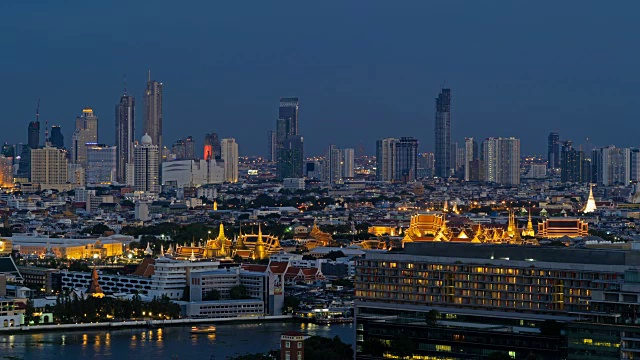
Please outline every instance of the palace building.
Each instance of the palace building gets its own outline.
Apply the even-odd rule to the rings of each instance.
[[[279,253],[282,249],[279,240],[276,236],[270,235],[263,235],[262,233],[261,226],[259,226],[258,234],[240,234],[235,245],[234,255],[237,255],[244,259],[266,259],[270,254]]]
[[[193,257],[197,259],[210,258],[221,258],[230,257],[233,251],[233,242],[225,236],[224,230],[224,226],[221,222],[219,229],[219,235],[214,239],[208,239],[204,246],[196,246],[193,244],[190,246],[183,246],[178,248],[176,252],[176,258],[181,259],[191,259]]]
[[[551,238],[549,239],[567,237],[573,238],[588,236],[588,223],[576,218],[552,218],[538,224],[538,237],[543,238]]]

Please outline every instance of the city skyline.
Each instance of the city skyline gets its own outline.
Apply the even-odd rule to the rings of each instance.
[[[433,108],[431,100],[442,86],[455,91],[453,142],[462,143],[464,137],[514,136],[522,139],[522,152],[545,155],[545,138],[554,129],[578,144],[587,136],[597,145],[634,146],[638,74],[634,70],[636,51],[620,44],[633,42],[631,12],[585,2],[578,10],[568,4],[559,4],[552,14],[525,3],[490,6],[468,2],[463,6],[408,1],[398,6],[372,1],[365,16],[355,24],[348,20],[361,11],[361,7],[343,3],[339,12],[309,4],[294,22],[298,31],[291,34],[290,23],[277,19],[292,19],[293,8],[279,12],[266,4],[254,3],[255,13],[276,16],[266,27],[264,16],[245,15],[238,23],[238,4],[206,5],[196,14],[188,9],[175,9],[161,0],[151,13],[141,4],[132,4],[126,15],[99,3],[51,8],[49,18],[32,11],[32,4],[18,4],[4,12],[7,27],[31,31],[17,31],[8,44],[8,55],[0,61],[8,70],[2,95],[10,104],[0,116],[0,123],[8,128],[0,141],[25,142],[23,129],[33,117],[37,97],[42,98],[42,120],[61,127],[68,140],[77,109],[90,105],[101,119],[100,129],[105,143],[113,143],[113,105],[121,91],[121,73],[128,73],[130,93],[141,100],[149,67],[156,79],[166,84],[164,121],[165,145],[185,136],[206,133],[213,126],[223,136],[234,137],[243,145],[242,154],[265,154],[265,135],[278,115],[272,104],[280,97],[297,96],[304,103],[299,133],[304,135],[308,154],[323,154],[328,144],[357,148],[362,141],[368,154],[373,154],[376,138],[414,136],[421,142],[420,151],[432,151]],[[97,26],[78,31],[71,24],[50,29],[50,18],[60,24],[70,24],[88,12]],[[174,34],[171,22],[189,18],[189,26]],[[426,34],[437,34],[430,46],[414,46]],[[543,21],[547,27],[528,33],[529,25]],[[335,24],[324,34],[315,30],[328,22]],[[89,53],[92,62],[70,54]],[[567,29],[565,19],[569,14],[575,23]],[[150,21],[157,24],[153,31],[142,25]],[[47,38],[47,47],[32,39]],[[164,56],[149,56],[162,47]],[[136,137],[142,136],[142,123],[138,123]],[[447,27],[457,30],[443,33],[445,18]],[[245,26],[246,32],[226,31]],[[205,11],[212,6],[220,6],[220,11]],[[42,50],[40,56],[29,56],[37,49]],[[160,22],[170,13],[174,20]],[[378,19],[389,18],[381,27]],[[615,131],[627,125],[630,131]],[[442,56],[433,56],[435,47]],[[443,16],[454,11],[458,16]],[[113,24],[128,24],[120,28]]]

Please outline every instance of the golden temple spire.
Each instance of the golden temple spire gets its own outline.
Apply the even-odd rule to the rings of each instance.
[[[225,237],[223,224],[221,221],[220,225],[218,239],[225,239]]]
[[[531,209],[530,207],[529,212],[528,221],[526,229],[522,231],[522,236],[533,237],[535,236],[535,232],[532,223],[531,213]]]
[[[213,209],[215,211],[217,211],[218,210],[218,206],[217,201],[214,200]]]
[[[507,232],[510,237],[514,237],[515,236],[517,227],[515,221],[515,214],[511,208],[509,210],[509,221],[508,225]]]
[[[264,242],[263,241],[261,228],[261,224],[259,224],[259,229],[258,236],[254,249],[254,257],[258,259],[264,259],[268,256],[267,255]]]

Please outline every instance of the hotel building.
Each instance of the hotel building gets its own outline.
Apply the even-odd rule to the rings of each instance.
[[[411,353],[410,359],[483,359],[494,353],[502,353],[516,359],[524,359],[534,356],[538,359],[633,359],[640,349],[640,280],[640,251],[602,250],[530,246],[424,242],[406,244],[402,252],[370,252],[357,262],[355,279],[357,359],[380,359],[398,356],[398,344]],[[383,348],[372,346],[376,342],[382,343]]]

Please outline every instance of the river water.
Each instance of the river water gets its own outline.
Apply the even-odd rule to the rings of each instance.
[[[315,325],[290,322],[266,322],[249,324],[216,324],[216,334],[190,334],[191,327],[169,327],[149,329],[139,328],[116,330],[104,330],[53,332],[33,334],[0,335],[0,359],[18,360],[23,359],[63,359],[67,360],[78,359],[138,359],[187,359],[224,360],[229,356],[268,351],[279,348],[280,335],[286,331],[295,330],[306,334],[330,337],[339,336],[345,343],[354,344],[354,330],[352,324]]]

